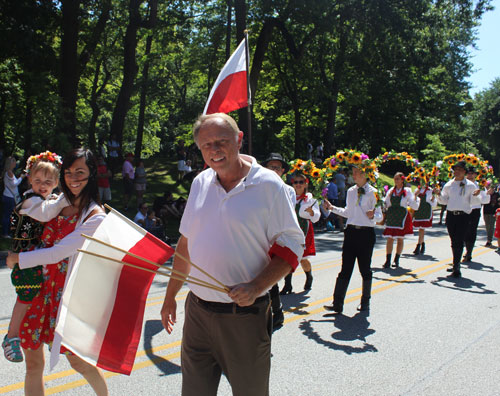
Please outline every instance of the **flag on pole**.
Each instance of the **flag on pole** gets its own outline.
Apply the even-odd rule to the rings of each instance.
[[[141,334],[146,298],[155,274],[80,252],[70,275],[62,297],[51,356],[51,368],[57,363],[61,344],[90,364],[106,370],[129,375],[132,369]],[[149,233],[116,211],[111,210],[96,230],[93,236],[112,245],[138,255],[159,264],[165,263],[174,253],[174,249]],[[86,240],[82,249],[96,253],[147,269],[154,270],[159,268],[91,240]]]
[[[246,59],[247,53],[245,44],[246,40],[244,38],[235,51],[227,61],[214,84],[205,107],[203,114],[209,114],[221,112],[226,113],[248,106],[248,96],[249,94],[247,84],[247,64]]]

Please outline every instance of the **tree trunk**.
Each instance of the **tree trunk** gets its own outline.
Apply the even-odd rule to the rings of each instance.
[[[112,74],[107,70],[106,65],[104,59],[100,59],[96,67],[95,71],[90,102],[90,106],[92,110],[92,114],[91,119],[89,126],[88,139],[88,143],[91,150],[95,151],[97,146],[96,143],[96,126],[98,118],[100,114],[100,107],[98,104],[98,100],[100,96],[104,90]],[[101,68],[101,64],[104,64],[105,77],[104,77],[102,85],[98,89],[99,77]]]
[[[61,49],[61,69],[59,82],[59,86],[61,102],[61,111],[58,123],[58,130],[60,134],[69,136],[70,141],[73,146],[78,146],[76,131],[76,107],[78,76],[78,55],[77,51],[78,39],[78,16],[80,0],[62,0],[62,26]]]
[[[26,95],[25,100],[25,119],[24,142],[24,148],[25,152],[32,151],[32,137],[33,115],[33,99],[31,95],[31,90],[27,88],[25,95]]]
[[[130,0],[129,5],[129,22],[124,39],[123,75],[122,82],[113,113],[110,134],[112,137],[114,134],[121,147],[123,142],[123,131],[126,117],[130,102],[130,98],[132,94],[134,86],[134,81],[138,70],[136,62],[137,32],[141,22],[139,8],[143,0]]]
[[[226,31],[226,61],[228,60],[231,54],[231,38],[232,10],[232,0],[227,0],[227,10]]]
[[[145,55],[146,58],[142,74],[142,82],[140,99],[140,103],[137,134],[134,157],[137,159],[141,157],[144,130],[145,114],[147,91],[149,81],[148,78],[150,63],[150,55],[153,38],[153,32],[148,35],[146,44]],[[151,29],[155,29],[156,21],[158,0],[153,0],[149,2],[150,10],[150,18],[149,25]]]

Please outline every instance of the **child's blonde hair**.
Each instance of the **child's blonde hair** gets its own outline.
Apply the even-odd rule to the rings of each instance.
[[[33,164],[30,169],[30,173],[29,173],[32,177],[35,173],[39,172],[43,172],[44,176],[45,176],[49,175],[54,177],[55,181],[57,182],[59,178],[60,170],[58,166],[53,162],[51,162],[40,160]]]

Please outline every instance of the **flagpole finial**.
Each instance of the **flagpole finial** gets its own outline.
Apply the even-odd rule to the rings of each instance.
[[[249,32],[248,29],[246,29],[243,31],[244,35],[248,35]]]

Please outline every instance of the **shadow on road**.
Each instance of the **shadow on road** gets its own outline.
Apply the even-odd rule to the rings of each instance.
[[[299,327],[305,336],[321,345],[333,350],[341,351],[349,355],[353,354],[371,352],[378,352],[377,348],[373,345],[366,342],[367,337],[375,333],[375,330],[369,328],[368,314],[361,312],[352,317],[348,317],[344,315],[328,314],[324,315],[327,320],[306,320],[300,323]],[[332,333],[331,336],[332,340],[324,339],[313,328],[313,323],[333,323],[335,328],[339,330]],[[362,346],[345,344],[335,341],[353,342],[362,341]]]
[[[177,365],[162,357],[157,355],[152,352],[152,340],[155,335],[165,330],[160,320],[149,320],[145,322],[144,335],[144,349],[146,353],[149,358],[162,373],[161,376],[165,376],[180,373],[181,369],[179,365]]]
[[[280,296],[284,311],[292,311],[298,315],[308,315],[309,313],[308,311],[301,309],[307,307],[308,305],[302,302],[308,300],[308,291],[302,291],[299,293],[294,293],[286,295],[282,295]]]
[[[411,273],[412,269],[407,268],[401,267],[395,268],[372,268],[373,273],[381,272],[386,274],[392,277],[401,277],[401,279],[394,279],[388,280],[388,282],[399,283],[407,283],[411,284],[422,283],[426,282],[422,279],[417,279],[418,275],[419,274]],[[373,278],[379,280],[387,280],[387,277],[379,277],[374,274]],[[408,280],[404,279],[405,275],[410,277],[414,280]]]
[[[443,277],[439,277],[435,280],[430,282],[432,284],[436,286],[451,289],[477,294],[497,294],[495,291],[487,289],[485,284],[478,282],[476,282],[470,279],[462,277],[463,278]]]
[[[485,265],[481,263],[474,261],[470,261],[472,262],[462,263],[461,265],[466,268],[474,270],[490,272],[495,273],[499,273],[500,271],[500,270],[499,270],[492,266]]]

